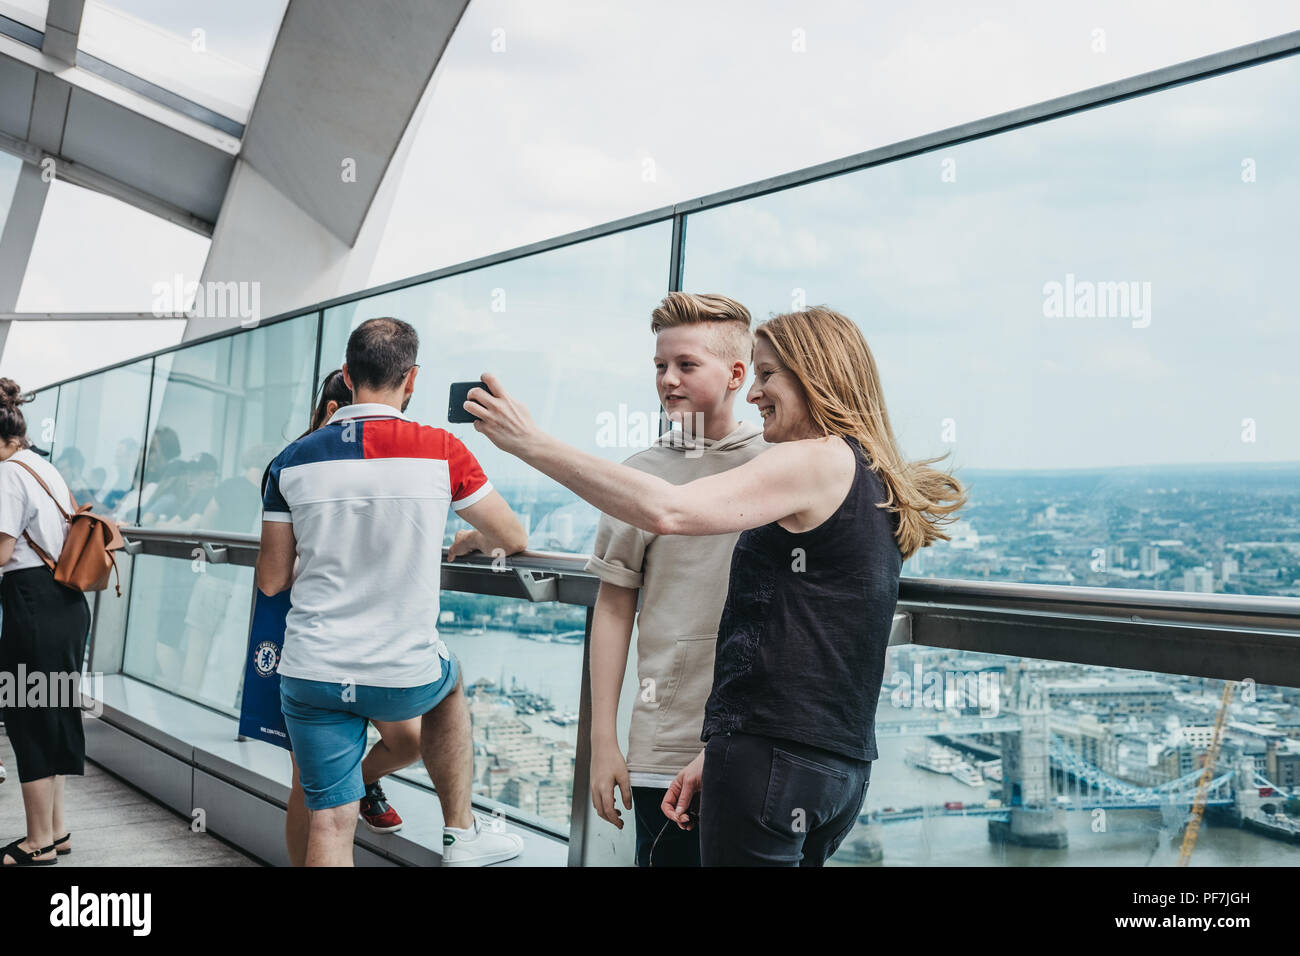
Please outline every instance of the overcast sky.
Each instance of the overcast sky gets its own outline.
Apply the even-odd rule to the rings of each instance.
[[[1175,249],[1166,257],[1142,254],[1165,237],[1175,242],[1201,215],[1270,228],[1280,169],[1295,177],[1295,135],[1259,143],[1232,139],[1296,115],[1295,93],[1258,86],[1249,100],[1225,86],[1214,113],[1192,98],[1169,124],[1162,108],[1127,113],[954,151],[961,170],[953,189],[941,193],[938,172],[915,161],[864,180],[719,212],[688,234],[687,284],[738,293],[758,318],[789,307],[790,285],[844,309],[862,324],[880,359],[892,410],[915,453],[934,451],[941,420],[951,416],[980,435],[963,463],[981,467],[1080,464],[1076,440],[1056,434],[1045,453],[1010,455],[1026,435],[1051,435],[1051,409],[1070,400],[1095,411],[1083,440],[1092,443],[1141,412],[1146,422],[1105,459],[1124,464],[1160,442],[1151,460],[1175,460],[1213,409],[1203,377],[1217,349],[1205,336],[1217,327],[1239,369],[1224,388],[1242,401],[1219,402],[1208,451],[1181,460],[1300,458],[1300,425],[1281,424],[1248,450],[1234,437],[1244,416],[1262,417],[1296,385],[1280,359],[1297,344],[1269,326],[1280,303],[1202,302],[1201,312],[1175,309],[1205,297],[1179,278],[1206,272]],[[434,92],[405,166],[369,283],[373,285],[961,123],[1300,28],[1300,6],[1293,2],[875,3],[680,2],[635,3],[473,0],[442,61]],[[57,182],[51,192],[18,307],[22,311],[149,310],[152,282],[200,273],[208,242],[106,198]],[[0,368],[28,388],[179,341],[180,323],[138,323],[129,328],[13,326]],[[1081,327],[1042,340],[1041,285],[1072,270],[1082,279],[1153,281],[1163,294],[1148,329]],[[1207,174],[1177,168],[1179,130],[1192,148],[1224,136],[1224,164],[1269,148],[1280,155],[1263,201],[1243,214],[1236,197],[1210,196],[1191,212],[1169,176]],[[209,47],[252,61],[266,24],[253,20],[242,42],[234,17],[212,17]],[[1115,193],[1044,197],[1042,191],[1096,175],[1096,130],[1104,132],[1102,169],[1127,174]],[[1251,279],[1250,247],[1216,261],[1230,279]],[[1020,432],[996,439],[1012,407],[1021,407]],[[1256,322],[1248,335],[1228,333],[1221,313],[1231,307],[1233,322]],[[938,368],[954,388],[929,388],[926,369]],[[949,413],[977,385],[988,398]],[[1145,210],[1139,229],[1123,220],[1135,203]],[[1239,106],[1240,124],[1221,130],[1215,124]],[[971,264],[971,256],[987,256],[994,272]],[[1013,281],[1025,298],[1003,303]],[[1008,266],[1009,249],[1030,260]],[[1046,238],[1068,247],[1044,251]]]

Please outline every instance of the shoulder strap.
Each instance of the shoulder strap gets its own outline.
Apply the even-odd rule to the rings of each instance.
[[[45,481],[28,465],[24,462],[11,459],[9,460],[25,469],[38,483],[46,492],[56,505],[66,521],[71,521],[71,516],[64,509]],[[23,535],[34,552],[38,555],[51,571],[55,570],[56,563],[43,549],[38,546],[28,531],[24,530]],[[74,512],[78,509],[76,501],[69,488],[69,493]]]
[[[23,468],[33,477],[55,503],[65,520],[71,521],[71,515],[65,510],[44,480],[37,473],[37,472],[24,462],[20,461],[15,461],[11,458],[9,460]],[[78,509],[75,498],[69,488],[69,493],[74,513]]]

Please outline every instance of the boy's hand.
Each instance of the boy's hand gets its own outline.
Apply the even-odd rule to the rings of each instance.
[[[624,757],[616,746],[594,744],[590,764],[590,790],[594,808],[599,816],[621,830],[624,825],[614,797],[615,784],[619,788],[625,810],[632,808],[631,792],[629,774]]]
[[[702,789],[702,773],[704,761],[704,750],[693,761],[680,771],[669,787],[661,804],[661,810],[669,819],[677,823],[680,829],[689,830],[694,828],[695,820],[689,812],[692,802]]]
[[[507,393],[498,377],[485,371],[480,378],[487,386],[491,394],[478,387],[470,389],[463,407],[480,420],[474,423],[475,430],[487,436],[499,449],[518,456],[539,432],[526,407]]]
[[[476,530],[461,529],[456,534],[452,544],[448,550],[448,561],[452,562],[457,556],[483,550],[480,532]]]

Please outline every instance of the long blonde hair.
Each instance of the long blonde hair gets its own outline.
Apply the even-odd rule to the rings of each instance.
[[[950,540],[941,527],[955,520],[954,513],[967,502],[967,490],[955,476],[929,467],[948,455],[911,462],[903,458],[890,424],[875,360],[860,329],[847,317],[823,305],[777,316],[759,325],[754,335],[769,342],[783,366],[791,371],[803,388],[813,425],[823,434],[857,437],[870,457],[869,468],[879,476],[887,491],[887,500],[878,506],[899,515],[895,536],[904,559],[939,539]]]

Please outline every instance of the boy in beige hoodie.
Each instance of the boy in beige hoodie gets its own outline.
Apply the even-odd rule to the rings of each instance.
[[[664,817],[659,806],[673,777],[700,752],[704,708],[712,686],[717,631],[727,591],[731,554],[739,533],[713,536],[653,535],[604,514],[586,568],[601,578],[594,615],[590,655],[592,710],[590,786],[594,808],[602,818],[622,829],[623,823],[613,792],[617,786],[625,809],[635,809],[637,866],[699,866],[698,828],[684,831]],[[624,463],[678,484],[738,467],[766,449],[761,426],[737,421],[732,407],[746,380],[754,349],[749,314],[742,304],[723,296],[671,292],[652,313],[651,331],[656,334],[656,382],[664,414],[683,428],[670,430]],[[634,620],[637,625],[638,692],[634,702],[626,759],[617,741],[616,718]],[[645,592],[637,615],[639,591]]]

